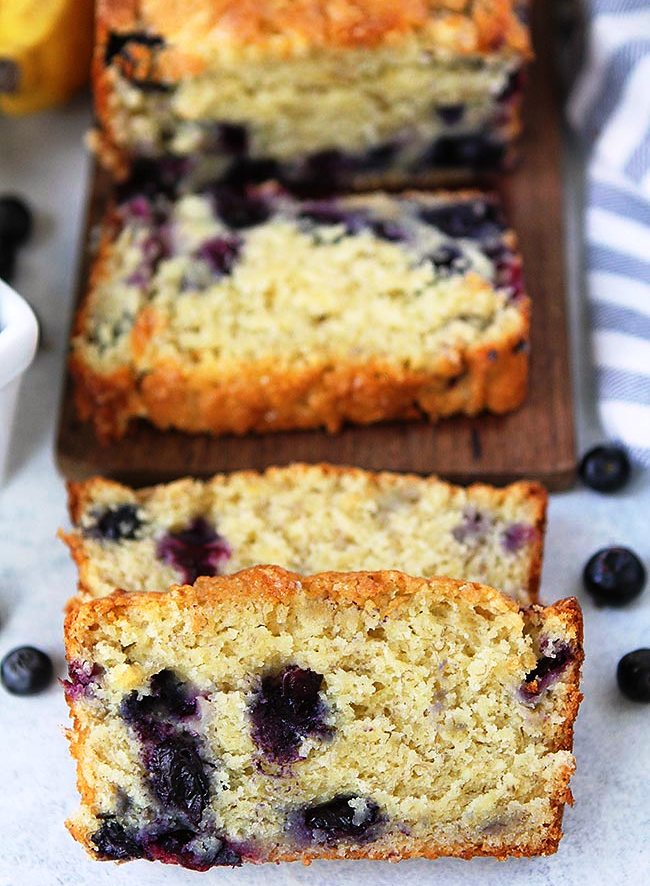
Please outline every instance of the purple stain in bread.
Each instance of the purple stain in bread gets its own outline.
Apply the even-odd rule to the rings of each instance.
[[[157,556],[163,562],[175,568],[180,574],[185,583],[191,584],[200,576],[217,576],[231,555],[231,550],[226,540],[219,535],[211,524],[204,517],[196,517],[185,530],[168,533],[159,540],[157,547]]]
[[[390,242],[403,242],[406,238],[405,232],[399,224],[391,220],[385,220],[379,219],[370,222],[370,227],[372,231],[378,238],[386,240]]]
[[[68,678],[61,681],[67,700],[72,701],[84,696],[91,696],[94,687],[100,680],[104,672],[103,668],[95,663],[81,660],[72,660],[68,666]]]
[[[534,669],[527,673],[520,687],[520,695],[525,702],[534,703],[540,698],[544,691],[558,679],[574,657],[574,652],[570,644],[563,640],[546,638],[540,638],[540,656]]]
[[[509,553],[515,553],[525,546],[533,543],[537,537],[537,531],[534,525],[522,523],[511,523],[504,531],[501,538],[502,547]]]
[[[489,531],[492,525],[492,518],[472,505],[470,505],[464,508],[462,516],[462,522],[452,529],[451,533],[455,540],[462,544],[471,543],[475,543],[481,541]]]
[[[299,759],[299,750],[302,740],[308,735],[326,738],[332,736],[332,729],[325,724],[327,708],[320,696],[323,676],[310,669],[304,669],[291,664],[278,673],[264,677],[250,710],[253,740],[268,759],[278,763],[289,763]]]
[[[151,224],[154,219],[154,209],[151,201],[147,196],[140,194],[135,196],[120,205],[119,210],[120,214],[125,221],[138,222],[138,223]]]
[[[205,241],[196,252],[197,257],[206,261],[213,273],[220,276],[229,274],[239,256],[242,244],[240,238],[232,236],[218,236]]]
[[[202,831],[198,833],[188,827],[155,825],[142,833],[141,841],[144,854],[148,859],[170,864],[176,864],[191,870],[202,872],[216,866],[239,866],[242,861],[242,856],[237,846],[229,841],[223,836]]]
[[[354,234],[364,229],[368,223],[366,216],[361,212],[350,211],[338,205],[333,201],[325,200],[306,204],[300,212],[299,218],[314,225],[331,226],[343,226],[347,234]]]

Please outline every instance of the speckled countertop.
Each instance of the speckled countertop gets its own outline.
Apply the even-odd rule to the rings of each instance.
[[[337,862],[213,871],[204,875],[140,861],[121,866],[92,863],[64,829],[63,820],[77,805],[73,770],[63,733],[68,718],[59,686],[31,699],[15,698],[0,690],[0,886],[145,886],[207,882],[272,886],[291,884],[340,886],[372,881],[375,886],[427,884],[498,886],[502,884],[620,886],[650,882],[650,707],[625,701],[618,693],[614,677],[617,661],[625,652],[650,643],[650,590],[624,610],[597,610],[580,590],[580,573],[586,558],[598,547],[617,542],[632,546],[648,565],[650,558],[650,471],[612,498],[581,489],[552,497],[542,590],[546,602],[576,592],[584,604],[586,628],[585,698],[575,731],[578,769],[572,784],[576,802],[565,814],[565,836],[556,857],[531,860],[415,861],[398,864]],[[86,181],[86,159],[81,139],[90,117],[84,101],[69,109],[17,121],[0,119],[0,190],[24,193],[39,213],[35,238],[21,256],[16,286],[31,302],[41,321],[44,342],[24,381],[13,437],[9,479],[0,493],[0,656],[16,645],[31,643],[49,651],[62,675],[62,605],[74,589],[75,572],[63,546],[55,537],[57,527],[66,525],[64,485],[54,466],[53,444]],[[579,438],[581,448],[600,439],[593,418],[584,313],[580,291],[576,222],[579,193],[574,192],[569,209],[571,312]],[[568,180],[579,180],[578,157],[570,152]]]

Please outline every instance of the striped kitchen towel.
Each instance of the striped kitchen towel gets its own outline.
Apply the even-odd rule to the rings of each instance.
[[[624,442],[640,463],[650,466],[650,0],[587,0],[585,7],[588,30],[585,63],[569,102],[569,118],[584,138],[588,148],[585,219],[587,288],[591,303],[593,348],[601,422],[608,437]]]

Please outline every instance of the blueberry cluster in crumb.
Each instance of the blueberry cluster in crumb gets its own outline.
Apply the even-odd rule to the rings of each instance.
[[[314,245],[331,242],[330,236],[321,240],[322,228],[336,226],[343,236],[353,236],[367,230],[379,239],[408,246],[419,252],[418,226],[429,226],[445,238],[433,249],[421,254],[420,261],[430,263],[439,277],[466,273],[473,268],[472,258],[461,241],[466,241],[482,251],[493,265],[493,285],[508,290],[511,302],[524,293],[521,259],[505,241],[506,224],[499,207],[488,197],[454,200],[436,206],[418,202],[415,198],[401,199],[405,217],[400,223],[372,208],[351,205],[331,195],[302,203],[291,200],[287,193],[276,187],[275,192],[249,185],[244,188],[211,183],[199,193],[212,204],[215,217],[227,231],[207,239],[193,252],[195,260],[182,283],[180,290],[201,289],[218,279],[232,273],[245,246],[243,235],[246,230],[265,223],[275,216],[292,221],[313,237]],[[147,235],[140,241],[141,259],[137,269],[130,273],[126,281],[129,285],[145,288],[152,279],[161,261],[175,256],[168,199],[163,192],[148,194],[147,182],[140,177],[133,193],[127,187],[118,212],[122,225],[146,226]],[[163,174],[157,166],[150,173],[158,182]]]
[[[214,866],[237,866],[244,860],[256,860],[255,840],[245,843],[231,840],[216,827],[209,805],[212,792],[220,789],[214,763],[209,760],[201,738],[198,693],[169,668],[152,675],[146,691],[132,690],[121,701],[120,714],[137,742],[154,814],[135,824],[131,800],[120,792],[115,810],[99,813],[100,824],[90,840],[101,859],[116,860],[143,858],[177,864],[200,872]],[[279,672],[263,677],[249,709],[252,739],[268,759],[285,764],[299,760],[299,744],[305,736],[332,737],[335,731],[324,722],[329,711],[319,695],[323,676],[311,670],[288,664]],[[375,838],[383,819],[378,804],[371,799],[343,792],[328,800],[286,810],[286,832],[297,845],[322,844],[333,845],[346,841],[363,842]],[[80,698],[92,682],[101,682],[103,670],[93,663],[73,662],[65,689],[71,698]]]

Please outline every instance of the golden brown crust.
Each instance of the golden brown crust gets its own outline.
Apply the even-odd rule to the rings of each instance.
[[[514,410],[524,401],[527,387],[527,355],[517,348],[527,338],[529,322],[526,316],[525,332],[466,352],[461,364],[449,360],[447,372],[414,371],[380,361],[334,366],[328,364],[291,371],[279,369],[272,363],[251,364],[235,375],[215,380],[190,375],[179,363],[168,361],[160,364],[147,375],[138,379],[127,366],[107,375],[97,374],[75,354],[69,364],[75,383],[75,400],[81,420],[92,420],[98,438],[105,443],[123,436],[132,418],[145,417],[161,430],[173,428],[193,433],[206,432],[217,435],[324,427],[333,434],[347,422],[364,425],[393,419],[415,419],[423,416],[431,420],[459,413],[471,416],[485,410],[499,414]]]
[[[280,0],[98,0],[97,15],[100,45],[110,30],[121,32],[140,31],[161,35],[173,47],[186,52],[191,59],[201,50],[196,47],[210,42],[230,46],[257,46],[274,53],[284,53],[312,48],[332,48],[371,47],[398,42],[414,34],[436,39],[445,48],[464,53],[509,50],[524,54],[530,53],[529,31],[518,16],[521,0],[403,0],[399,3],[388,0]]]
[[[520,481],[502,488],[476,483],[466,488],[469,494],[485,491],[489,492],[498,507],[506,497],[517,495],[523,500],[527,499],[534,507],[534,524],[536,531],[527,587],[531,603],[538,603],[547,516],[548,493],[540,483]],[[290,471],[299,481],[300,475],[317,469],[331,475],[369,478],[377,485],[401,484],[410,481],[419,486],[423,483],[441,484],[450,489],[457,488],[434,476],[424,477],[413,474],[400,474],[389,472],[370,472],[359,468],[326,464],[311,465],[294,463],[284,468],[272,467],[263,472],[257,472],[252,470],[237,472],[240,476],[253,480],[262,477]],[[125,497],[136,496],[141,501],[146,501],[157,487],[150,487],[137,491],[111,480],[96,476],[82,482],[71,482],[67,484],[69,513],[72,523],[77,526],[88,505],[93,499],[96,489],[109,487],[123,492]],[[75,531],[66,533],[59,529],[58,536],[68,547],[78,570],[78,590],[80,594],[90,596],[90,589],[87,582],[89,560],[83,540]],[[226,477],[222,474],[213,476],[212,481]]]
[[[190,610],[197,631],[203,626],[207,605],[263,598],[276,602],[285,602],[299,590],[312,598],[332,600],[338,604],[363,607],[373,603],[383,614],[399,606],[402,600],[426,588],[437,599],[449,601],[460,600],[482,604],[497,612],[518,611],[534,626],[554,617],[562,622],[574,653],[574,658],[563,678],[569,690],[557,743],[551,750],[572,750],[573,726],[582,696],[579,691],[583,630],[580,606],[573,597],[544,608],[536,606],[521,610],[516,603],[494,589],[473,582],[460,582],[445,578],[419,579],[397,572],[324,573],[307,578],[276,567],[254,567],[231,576],[198,579],[194,586],[175,586],[166,594],[117,592],[111,596],[76,605],[67,612],[65,623],[65,644],[67,661],[82,658],[92,645],[94,631],[129,614],[129,609],[146,610],[159,617],[166,608]],[[379,841],[364,847],[322,847],[300,851],[277,851],[269,856],[268,861],[301,861],[306,864],[317,859],[403,859],[417,857],[433,859],[442,856],[469,858],[482,855],[500,858],[552,854],[557,850],[560,838],[564,803],[572,803],[569,781],[574,767],[567,764],[560,774],[552,802],[556,818],[539,842],[509,846],[507,850],[488,845],[447,845],[410,839]],[[73,702],[68,701],[74,724],[71,736],[71,754],[79,761],[84,736],[80,733]],[[95,857],[88,833],[73,822],[67,822],[68,831]],[[93,793],[89,785],[80,779],[78,786],[85,806],[92,807]]]

